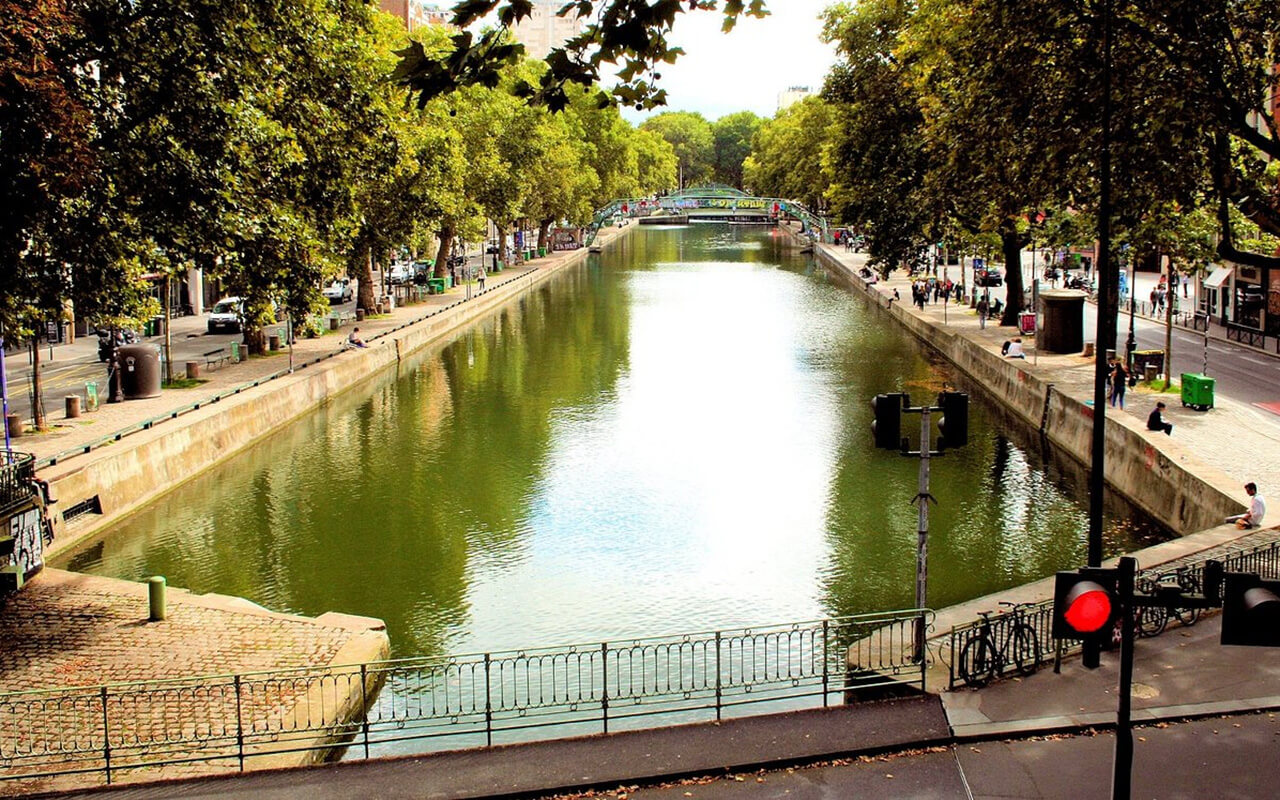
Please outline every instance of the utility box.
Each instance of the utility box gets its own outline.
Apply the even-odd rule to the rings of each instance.
[[[1213,407],[1214,401],[1215,379],[1206,375],[1193,373],[1181,373],[1181,399],[1183,407],[1189,407],[1203,411]]]
[[[1043,309],[1043,326],[1037,334],[1037,349],[1051,353],[1077,353],[1081,351],[1084,341],[1084,315],[1085,293],[1077,290],[1050,290],[1039,294]]]
[[[1131,374],[1146,376],[1148,366],[1154,366],[1156,374],[1164,374],[1164,350],[1134,350],[1132,356]]]

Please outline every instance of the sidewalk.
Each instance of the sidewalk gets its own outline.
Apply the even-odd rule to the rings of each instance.
[[[1169,406],[1165,417],[1176,426],[1172,439],[1156,431],[1147,435],[1162,451],[1179,460],[1196,460],[1223,475],[1226,486],[1245,504],[1244,482],[1256,481],[1266,494],[1269,487],[1280,487],[1280,420],[1250,406],[1221,397],[1215,399],[1215,408],[1202,412],[1181,408],[1178,402],[1168,402],[1172,395],[1158,396],[1138,386],[1128,392],[1126,410],[1108,408],[1108,415],[1125,414],[1141,427],[1157,399],[1165,399]],[[976,312],[963,303],[928,303],[923,311],[911,305],[910,278],[899,270],[869,289],[889,298],[897,288],[903,310],[978,341],[993,352],[999,352],[1002,343],[1018,333],[989,320],[985,328],[980,327]],[[1038,353],[1032,337],[1025,337],[1027,356],[1024,369],[1054,383],[1055,389],[1092,405],[1095,361],[1077,354]],[[867,256],[828,245],[820,245],[827,254],[855,273],[866,264]],[[1091,325],[1085,331],[1086,342],[1094,339]]]
[[[46,433],[29,433],[12,441],[13,449],[34,454],[38,460],[85,447],[147,420],[167,417],[172,412],[197,402],[207,402],[216,396],[266,380],[290,369],[290,351],[286,348],[280,351],[204,371],[201,385],[185,389],[166,389],[159,397],[114,403],[105,403],[105,389],[100,381],[101,402],[97,411],[84,413],[79,419],[66,419],[63,408],[49,408],[52,428]],[[392,331],[438,313],[449,314],[449,309],[465,301],[465,289],[455,287],[444,294],[428,296],[422,302],[397,307],[390,314],[370,316],[358,323],[363,338],[371,343]],[[298,337],[292,349],[292,361],[296,369],[310,361],[342,352],[352,326],[349,322],[337,330],[313,339]],[[556,251],[534,261],[491,274],[487,281],[487,292],[498,292],[534,271],[553,270],[580,251]],[[73,354],[94,354],[90,368],[105,375],[105,368],[96,363],[96,337],[89,336],[55,350],[55,358]],[[174,320],[174,337],[204,330],[205,317],[184,317]],[[630,229],[602,229],[597,241],[605,244]],[[79,455],[67,463],[75,464]]]

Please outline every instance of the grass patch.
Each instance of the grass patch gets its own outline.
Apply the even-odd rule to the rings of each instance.
[[[1140,381],[1135,388],[1139,388],[1145,392],[1160,394],[1181,394],[1181,387],[1179,381],[1171,381],[1166,389],[1164,378],[1158,378],[1154,381],[1150,382]]]
[[[162,388],[167,389],[183,389],[192,388],[208,382],[206,379],[179,377],[167,382],[162,382]]]

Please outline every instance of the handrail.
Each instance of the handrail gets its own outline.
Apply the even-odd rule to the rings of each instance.
[[[265,756],[332,750],[338,742],[353,744],[347,755],[364,758],[406,752],[398,743],[413,740],[456,746],[491,745],[495,739],[560,738],[623,723],[631,727],[661,725],[774,707],[822,706],[909,688],[923,691],[925,663],[904,646],[917,621],[932,611],[910,610],[672,635],[462,655],[400,659],[360,664],[0,693],[0,782],[72,774],[99,774],[109,784],[128,771],[167,765],[200,763],[211,769],[245,770]],[[383,684],[394,690],[378,697]]]

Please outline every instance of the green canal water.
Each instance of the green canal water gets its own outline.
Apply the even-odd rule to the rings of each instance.
[[[675,229],[645,228],[447,343],[427,350],[170,494],[57,566],[134,580],[160,574],[173,586],[243,596],[272,609],[313,615],[333,610],[384,618],[397,656],[472,652],[706,630],[912,607],[915,575],[917,461],[872,448],[870,397],[904,389],[918,404],[959,379],[767,228],[702,225]],[[1073,466],[1045,452],[973,387],[971,444],[933,462],[929,568],[930,606],[941,607],[1084,563],[1087,484]],[[1119,502],[1108,501],[1107,553],[1129,550],[1165,536],[1162,530]]]

